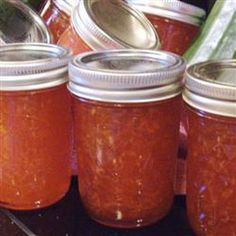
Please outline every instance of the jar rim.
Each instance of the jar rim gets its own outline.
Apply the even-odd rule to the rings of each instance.
[[[63,47],[51,44],[31,43],[20,43],[16,44],[10,44],[0,47],[0,85],[1,83],[0,91],[10,91],[29,90],[47,88],[56,86],[63,83],[67,82],[66,76],[68,71],[67,67],[68,63],[72,56],[71,50],[63,48]]]
[[[140,50],[130,49],[121,49],[119,50],[109,50],[102,52],[89,52],[78,55],[69,63],[69,83],[68,87],[71,93],[81,97],[91,99],[108,102],[115,102],[132,103],[143,102],[158,101],[179,95],[182,89],[182,76],[186,65],[184,59],[174,54],[163,51]]]
[[[205,18],[206,16],[206,11],[201,8],[198,7],[178,0],[170,0],[172,1],[166,0],[159,1],[153,0],[126,0],[129,4],[135,7],[139,10],[147,14],[157,15],[158,16],[162,16],[175,20],[183,22],[194,25],[200,26]]]
[[[74,7],[79,4],[79,1],[81,0],[54,0],[54,2],[57,7],[68,15],[70,16],[73,9],[73,7]]]
[[[185,74],[185,87],[183,95],[184,100],[189,104],[199,109],[202,109],[212,113],[221,115],[230,116],[236,117],[236,81],[234,78],[236,71],[236,59],[225,59],[223,60],[211,60],[204,62],[194,64],[188,67]]]
[[[104,2],[106,0],[93,0],[89,1],[85,0],[80,0],[79,4],[74,9],[72,15],[72,24],[74,29],[87,44],[94,50],[103,50],[109,48],[136,48],[157,49],[160,45],[159,38],[155,29],[151,23],[147,19],[142,12],[137,11],[124,2],[111,0]],[[107,25],[106,17],[112,17]],[[120,21],[122,21],[122,27],[120,27]],[[140,30],[140,34],[136,33]]]

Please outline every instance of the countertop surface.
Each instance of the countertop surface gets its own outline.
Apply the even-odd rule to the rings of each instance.
[[[0,209],[0,236],[23,236],[27,235],[34,236],[34,235],[41,236],[195,236],[190,227],[187,221],[185,206],[185,198],[180,196],[176,197],[172,208],[169,214],[164,219],[153,225],[148,227],[131,230],[124,230],[105,227],[93,221],[86,215],[79,198],[76,179],[73,178],[70,190],[64,198],[53,206],[40,210],[24,212],[16,211],[11,211],[4,209]]]

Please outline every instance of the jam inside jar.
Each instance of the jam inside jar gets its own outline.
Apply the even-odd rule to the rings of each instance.
[[[236,60],[224,60],[222,61],[211,61],[197,64],[190,67],[187,72],[186,85],[183,95],[185,102],[187,121],[188,138],[187,175],[187,209],[190,222],[197,235],[202,236],[211,236],[234,235],[236,231],[236,209],[235,205],[236,193],[236,174],[235,170],[236,152],[236,85],[235,80]]]
[[[117,1],[97,0],[91,1],[81,0],[72,13],[70,27],[62,34],[57,43],[61,45],[72,49],[74,55],[78,55],[77,54],[89,51],[99,51],[109,49],[136,48],[156,50],[159,46],[159,39],[154,27],[153,26],[142,13],[130,7],[124,1]]]
[[[188,213],[192,226],[197,229],[198,235],[207,235],[211,236],[232,235],[236,230],[236,209],[235,205],[236,191],[236,178],[234,161],[236,161],[236,118],[227,118],[219,116],[214,116],[210,114],[204,114],[199,111],[188,108],[189,130],[189,155],[187,161],[187,189]]]
[[[71,170],[70,167],[70,159],[72,142],[71,137],[71,99],[66,87],[67,77],[67,64],[71,56],[69,51],[56,45],[44,44],[11,44],[0,47],[0,68],[1,72],[0,79],[1,84],[0,93],[0,141],[0,206],[7,208],[19,210],[31,210],[46,207],[60,200],[67,193],[70,183]]]
[[[0,106],[1,110],[0,125],[1,153],[0,164],[2,171],[0,185],[1,190],[0,197],[0,205],[7,208],[16,209],[33,209],[48,206],[62,198],[68,190],[70,181],[70,175],[69,160],[71,144],[69,140],[70,122],[70,99],[65,84],[55,88],[42,91],[12,92],[0,92],[1,101]],[[54,122],[57,127],[52,126]]]
[[[107,225],[119,227],[137,227],[147,225],[155,222],[167,214],[172,204],[174,193],[173,181],[175,173],[178,133],[180,98],[176,98],[163,102],[148,104],[126,105],[119,104],[97,103],[86,100],[79,100],[74,97],[75,131],[78,135],[76,139],[76,145],[78,154],[80,193],[85,207],[91,217],[97,221]]]
[[[175,53],[179,55],[183,55],[190,45],[199,31],[201,25],[205,17],[206,13],[204,10],[193,5],[186,3],[182,1],[174,0],[169,1],[147,0],[126,0],[131,6],[143,12],[153,25],[155,28],[160,38],[161,44],[161,49]]]
[[[48,0],[43,9],[42,8],[41,16],[45,22],[48,27],[48,28],[53,36],[53,43],[57,43],[59,38],[63,33],[70,25],[70,17],[73,7],[75,7],[79,0],[54,0],[50,1]]]
[[[70,80],[68,88],[73,95],[73,107],[76,147],[78,155],[79,189],[82,201],[89,215],[96,221],[108,226],[126,228],[133,228],[148,225],[159,220],[167,214],[172,204],[174,193],[174,184],[178,143],[178,134],[180,118],[181,88],[181,77],[185,67],[184,61],[178,56],[164,52],[159,52],[143,50],[110,50],[103,52],[86,53],[76,57],[70,64]]]

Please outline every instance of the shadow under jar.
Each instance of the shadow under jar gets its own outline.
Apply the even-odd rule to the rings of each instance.
[[[73,96],[73,107],[75,127],[75,137],[78,156],[79,176],[79,189],[82,201],[88,213],[94,220],[109,226],[127,228],[141,227],[155,222],[165,216],[171,207],[174,194],[174,183],[177,151],[178,145],[178,133],[180,117],[180,107],[182,84],[181,79],[186,63],[178,56],[164,52],[159,52],[140,50],[110,50],[105,52],[89,53],[78,56],[70,63],[69,68],[70,81],[68,87]]]
[[[188,215],[192,226],[198,236],[220,236],[227,235],[232,236],[236,234],[236,150],[236,82],[235,78],[236,68],[236,60],[224,60],[222,61],[212,61],[196,64],[188,68],[186,76],[186,87],[184,91],[183,96],[186,105],[188,128],[188,146],[187,169],[187,205]]]
[[[112,0],[106,1],[108,0],[80,0],[78,5],[74,8],[71,19],[71,25],[61,36],[58,42],[58,44],[72,49],[73,53],[76,54],[93,50],[96,51],[110,49],[117,49],[128,48],[145,49],[156,50],[159,46],[159,39],[153,26],[143,14],[143,13],[132,8],[122,1]]]
[[[62,198],[69,188],[71,172],[70,167],[71,143],[71,103],[70,96],[66,87],[67,77],[67,64],[71,57],[70,51],[54,45],[46,44],[12,44],[0,47],[0,81],[1,85],[0,92],[0,174],[0,206],[12,209],[27,210],[49,206]]]

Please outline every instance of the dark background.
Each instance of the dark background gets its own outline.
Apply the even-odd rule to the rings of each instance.
[[[216,0],[182,0],[180,1],[184,2],[200,7],[204,9],[204,11],[205,9],[208,14],[209,12]]]

